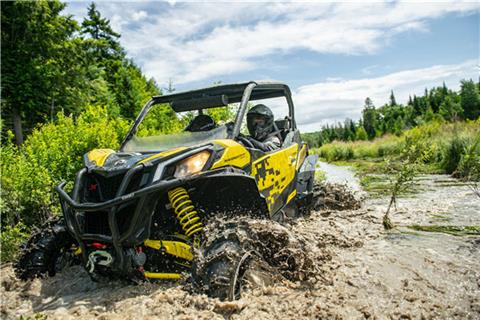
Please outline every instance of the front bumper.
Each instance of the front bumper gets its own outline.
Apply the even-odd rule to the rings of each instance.
[[[87,169],[83,169],[78,173],[71,196],[64,190],[65,181],[55,188],[59,195],[64,218],[69,232],[73,235],[81,249],[83,260],[88,261],[88,251],[85,244],[86,241],[95,241],[112,245],[116,260],[114,264],[115,269],[127,272],[130,268],[130,262],[126,260],[125,247],[132,247],[141,243],[148,238],[152,213],[161,195],[171,189],[185,184],[189,179],[174,179],[166,181],[162,181],[130,193],[125,192],[130,181],[135,174],[143,169],[143,165],[137,165],[126,173],[113,199],[98,203],[86,202],[80,203],[81,191],[84,186],[84,179]],[[106,223],[105,229],[109,232],[92,233],[85,229],[85,216],[99,212]],[[122,223],[121,213],[122,209],[128,210],[128,223]]]

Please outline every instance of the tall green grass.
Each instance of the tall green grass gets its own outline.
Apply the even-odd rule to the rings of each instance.
[[[400,136],[386,135],[371,141],[363,141],[347,142],[335,141],[311,151],[328,161],[369,160],[383,158],[392,158],[399,157],[402,152],[407,149],[414,152],[426,164],[438,171],[472,179],[479,179],[480,163],[480,119],[473,121],[451,123],[435,122],[428,123],[403,132]]]

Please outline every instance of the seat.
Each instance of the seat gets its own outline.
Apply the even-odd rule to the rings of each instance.
[[[288,117],[285,117],[285,119],[275,120],[274,123],[274,129],[275,131],[279,131],[279,133],[282,143],[290,130],[289,125],[290,125],[290,121]]]

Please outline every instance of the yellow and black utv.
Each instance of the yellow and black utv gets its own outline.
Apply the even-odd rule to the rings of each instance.
[[[189,274],[196,286],[208,294],[223,299],[232,299],[238,297],[249,252],[225,231],[217,240],[205,241],[206,224],[217,215],[247,215],[280,221],[298,216],[307,210],[311,201],[316,157],[308,155],[307,145],[302,142],[295,122],[294,107],[288,86],[278,82],[253,81],[244,83],[219,85],[203,89],[154,97],[144,106],[118,151],[107,149],[95,149],[84,155],[85,167],[78,172],[72,191],[67,194],[64,182],[57,187],[63,212],[62,218],[49,224],[30,239],[27,249],[17,264],[17,274],[22,278],[29,278],[47,273],[53,276],[70,256],[80,260],[92,277],[116,275],[133,279],[180,279]],[[222,107],[231,108],[236,103],[236,115],[233,122],[169,135],[139,135],[139,129],[148,114],[155,115],[154,107],[169,108],[176,112],[202,115],[205,109]],[[282,145],[278,150],[266,152],[256,149],[242,132],[250,102],[264,99],[282,100],[286,107],[286,115],[275,122],[275,132]],[[199,255],[203,258],[200,264],[195,261]]]

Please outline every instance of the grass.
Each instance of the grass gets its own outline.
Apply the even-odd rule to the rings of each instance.
[[[315,181],[321,183],[319,182],[324,182],[326,179],[326,175],[325,171],[321,170],[317,168],[316,167],[315,176]]]
[[[475,121],[451,123],[432,122],[406,131],[399,136],[388,135],[369,141],[346,142],[336,141],[311,151],[317,154],[325,161],[332,162],[338,165],[351,165],[361,174],[385,173],[385,166],[384,159],[389,158],[391,162],[400,161],[401,154],[406,150],[413,153],[414,157],[423,158],[418,167],[419,173],[453,173],[460,177],[466,177],[475,180],[480,179],[478,172],[480,171],[480,119]]]
[[[412,225],[407,228],[417,231],[428,232],[433,232],[444,233],[456,236],[475,235],[477,236],[480,235],[480,226],[448,226],[432,225],[426,226],[416,225]]]

